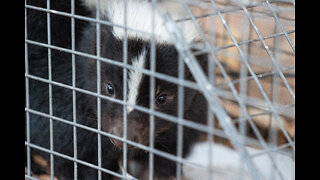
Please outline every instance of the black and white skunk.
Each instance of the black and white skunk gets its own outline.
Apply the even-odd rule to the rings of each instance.
[[[127,33],[127,56],[128,64],[139,69],[150,69],[151,43],[151,37],[148,33],[152,33],[152,7],[149,1],[135,0],[127,0],[127,25],[129,29]],[[129,106],[134,105],[150,108],[149,90],[150,86],[149,76],[133,69],[128,69],[127,86],[127,139],[134,142],[149,146],[149,115]],[[77,149],[76,159],[98,165],[98,150],[97,133],[81,128],[76,128],[77,142],[77,148],[74,147],[74,127],[70,124],[53,119],[53,151],[72,157],[76,156],[73,150]],[[155,11],[155,26],[154,31],[156,38],[156,72],[172,76],[178,78],[178,63],[179,55],[168,33],[165,28],[159,11]],[[101,24],[100,37],[100,56],[109,59],[123,63],[123,42],[125,34],[123,28]],[[123,100],[123,67],[109,64],[101,61],[100,69],[101,73],[100,91],[101,95]],[[177,117],[178,108],[177,104],[178,94],[178,85],[155,78],[155,97],[154,106],[156,111],[165,113]],[[123,133],[123,105],[101,98],[101,127],[103,131],[122,137]],[[154,148],[176,156],[177,150],[177,125],[155,116],[155,135]],[[76,56],[76,87],[92,92],[97,94],[97,60],[82,56]],[[76,103],[76,115],[77,123],[97,129],[97,97],[86,93],[77,92]],[[184,118],[199,123],[205,124],[207,115],[206,102],[203,96],[196,90],[184,88]],[[72,90],[52,85],[52,115],[73,122],[73,107]],[[50,150],[50,119],[30,112],[30,142]],[[52,80],[69,85],[72,84],[71,54],[52,50]],[[102,158],[102,167],[115,172],[119,171],[118,162],[122,154],[123,142],[102,136],[101,142]],[[148,179],[149,153],[128,145],[128,172],[139,179]],[[30,99],[30,108],[45,113],[49,114],[49,89],[48,84],[31,79],[29,83]],[[76,40],[76,50],[92,55],[97,55],[96,40],[96,23],[82,23],[75,29],[82,37],[81,41]],[[124,25],[124,6],[122,0],[101,0],[99,7],[100,19],[122,26]],[[30,73],[48,79],[47,49],[30,46],[29,55]],[[170,179],[175,177],[177,163],[162,157],[154,155],[154,179]],[[74,162],[55,155],[54,160],[54,175],[60,179],[74,179]],[[191,147],[197,140],[199,133],[194,129],[183,127],[183,157],[187,155]],[[98,170],[86,166],[81,163],[77,163],[77,179],[97,179]],[[179,25],[187,42],[197,40],[197,33],[192,23],[186,22]],[[32,157],[38,155],[50,162],[49,154],[32,148]],[[85,0],[84,4],[95,12],[95,0]],[[70,48],[69,40],[71,33],[67,34],[60,46]],[[59,20],[60,28],[70,27],[70,20],[66,22]],[[193,80],[192,75],[186,67],[184,79]],[[111,179],[111,175],[103,172],[102,179]],[[205,56],[198,56],[201,62],[205,62]],[[32,37],[32,27],[28,35]],[[28,15],[28,20],[34,17]],[[61,34],[67,33],[62,29]],[[34,26],[31,22],[29,26]],[[130,29],[139,30],[137,32]]]

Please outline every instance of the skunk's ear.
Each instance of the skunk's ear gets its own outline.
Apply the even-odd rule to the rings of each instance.
[[[195,56],[196,59],[201,68],[207,77],[208,75],[208,57],[207,53],[201,53],[203,54],[199,54]],[[186,64],[185,67],[185,79],[188,79],[192,81],[196,81],[195,80],[191,72],[187,66]],[[191,50],[195,53],[198,51],[195,50]]]
[[[208,55],[207,53],[203,53],[201,54],[196,56],[196,58],[198,61],[198,62],[206,76],[208,76]]]

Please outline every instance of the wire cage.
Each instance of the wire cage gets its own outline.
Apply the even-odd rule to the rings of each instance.
[[[179,85],[178,97],[184,97],[183,88],[198,89],[208,102],[207,125],[194,123],[184,119],[181,113],[176,117],[157,112],[154,107],[144,108],[134,104],[134,108],[148,114],[150,122],[150,145],[142,145],[126,139],[126,135],[117,137],[102,130],[101,125],[96,128],[77,123],[77,116],[74,111],[69,114],[70,120],[55,115],[55,110],[52,104],[56,101],[52,88],[68,89],[70,93],[69,103],[75,111],[78,101],[76,93],[83,93],[97,97],[99,104],[102,98],[127,107],[126,97],[123,101],[105,97],[99,92],[92,92],[77,87],[75,64],[78,56],[89,57],[98,61],[121,67],[127,75],[133,67],[125,61],[117,64],[111,59],[105,59],[98,54],[92,55],[81,52],[78,48],[77,39],[85,35],[75,33],[82,25],[78,21],[85,23],[95,23],[98,29],[106,25],[126,29],[126,25],[122,26],[100,19],[98,7],[109,0],[99,0],[87,9],[93,13],[79,13],[76,8],[85,1],[70,0],[67,4],[68,10],[62,10],[50,0],[44,1],[38,4],[31,0],[25,0],[25,74],[26,100],[25,111],[26,133],[25,137],[26,157],[25,179],[55,179],[54,163],[57,158],[68,160],[74,164],[73,174],[78,173],[78,165],[87,166],[99,172],[98,179],[102,179],[102,174],[106,173],[120,179],[133,179],[137,178],[130,175],[127,146],[134,146],[148,153],[149,159],[147,179],[154,179],[153,157],[157,155],[177,163],[175,179],[294,179],[295,144],[295,0],[157,0],[147,1],[155,11],[161,4],[169,9],[161,12],[162,24],[167,30],[172,42],[179,54],[180,62],[179,71],[183,69],[183,63],[193,75],[194,82],[187,81],[180,77],[175,78],[156,72],[155,68],[135,70],[148,75],[152,79],[158,78]],[[124,143],[120,165],[122,171],[115,172],[101,167],[101,160],[93,164],[77,158],[77,154],[81,151],[77,145],[77,132],[81,129],[97,134],[98,160],[102,157],[101,142],[103,137],[116,138]],[[177,153],[173,155],[155,149],[153,144],[154,118],[159,116],[178,125]],[[62,140],[69,138],[74,145],[72,155],[55,151],[54,135],[57,130],[52,127],[55,121],[71,126],[74,130],[70,137],[58,137]],[[35,116],[46,118],[49,136],[45,140],[48,145],[44,147],[32,142],[32,121]],[[55,52],[68,54],[71,71],[65,82],[55,81],[56,73],[60,66],[53,67],[55,58],[51,58]],[[182,127],[192,128],[203,133],[187,157],[182,157]],[[178,24],[184,22],[192,23],[198,33],[200,41],[188,42]],[[37,81],[47,88],[47,96],[48,106],[45,110],[32,108],[39,102],[45,100],[29,95],[33,93],[42,93],[41,89],[30,84]],[[39,62],[38,66],[30,65],[30,61],[38,56],[29,53],[31,48],[38,48],[36,54],[45,54],[47,62]],[[42,176],[32,173],[32,161],[36,161],[47,168],[47,174]],[[195,56],[206,54],[208,60],[207,73],[200,65]],[[32,155],[33,148],[49,155],[49,160],[45,161],[39,157]],[[54,22],[60,18],[67,19],[68,30],[62,29]],[[68,45],[59,44],[59,39],[65,37],[63,33],[68,34]],[[28,23],[33,20],[44,21],[42,26],[36,27]],[[183,111],[182,98],[178,99],[178,111]],[[125,129],[132,128],[126,124],[127,117],[122,119]],[[170,12],[179,12],[179,18],[174,18]],[[150,91],[156,91],[154,84],[150,83]],[[46,76],[38,75],[44,68],[46,72]],[[151,46],[157,42],[152,35]],[[155,94],[150,92],[151,99],[155,99]],[[126,9],[127,1],[123,0],[123,5]],[[155,58],[151,58],[151,64],[155,64]],[[44,37],[41,41],[34,37]],[[72,179],[82,179],[78,175]],[[97,112],[102,111],[98,104]],[[43,34],[36,28],[42,28]],[[101,82],[99,75],[96,82]],[[97,44],[100,39],[97,34]],[[97,14],[93,18],[90,14]],[[102,120],[98,118],[98,125]],[[124,41],[126,47],[128,42]]]

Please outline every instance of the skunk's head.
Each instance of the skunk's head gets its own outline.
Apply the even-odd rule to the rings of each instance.
[[[101,61],[101,85],[100,90],[101,94],[116,99],[116,101],[126,100],[127,106],[101,98],[101,123],[102,130],[123,138],[123,130],[124,116],[127,116],[127,139],[141,144],[148,145],[149,141],[150,114],[147,113],[152,103],[155,111],[178,117],[178,85],[158,78],[154,78],[155,82],[154,91],[155,98],[152,102],[150,98],[150,85],[151,39],[146,35],[141,35],[130,30],[127,34],[127,51],[126,55],[127,63],[133,67],[127,69],[127,77],[124,77],[124,67],[120,66],[124,59],[124,34],[121,29],[105,25],[101,25],[100,44],[101,57],[109,59],[118,64],[116,65]],[[178,78],[178,73],[179,55],[174,45],[168,41],[165,33],[159,32],[164,30],[159,29],[158,34],[165,37],[156,40],[155,49],[155,72]],[[150,31],[148,22],[143,19],[143,14],[150,17],[150,7],[145,3],[140,4],[131,3],[135,1],[128,1],[128,27],[138,29],[145,28],[144,31]],[[87,58],[85,62],[85,73],[86,79],[85,88],[96,92],[97,84],[97,60]],[[84,45],[87,49],[87,53],[96,55],[96,26],[92,25],[85,34]],[[155,142],[162,133],[175,126],[176,124],[163,119],[158,116],[154,116],[155,128]],[[198,91],[184,87],[184,112],[190,111],[191,103]],[[97,98],[92,96],[88,103],[94,112],[97,113],[96,102]],[[113,23],[117,24],[116,19],[121,20],[121,18],[116,18],[108,11],[109,15],[105,18]],[[193,79],[191,74],[185,66],[185,71],[184,78],[188,81]],[[122,148],[122,141],[111,140],[117,147]],[[113,9],[114,13],[122,13],[120,7]],[[164,28],[162,23],[155,25],[159,27]],[[193,36],[188,38],[189,41],[195,38]],[[120,4],[114,3],[115,8]],[[195,121],[198,119],[189,119]],[[143,106],[144,109],[138,108]],[[139,106],[137,108],[132,106]]]

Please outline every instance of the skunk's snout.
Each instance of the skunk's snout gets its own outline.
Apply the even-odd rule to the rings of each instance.
[[[145,126],[133,120],[129,120],[128,118],[127,127],[127,137],[126,139],[133,142],[145,145],[149,144],[148,143],[148,126]],[[110,133],[119,137],[123,137],[123,121],[116,126],[111,129]],[[110,138],[111,141],[117,148],[122,149],[123,147],[123,141],[121,140],[114,139]],[[130,149],[134,149],[132,148],[136,147],[129,144],[127,144],[127,147]],[[119,120],[122,121],[122,120],[123,119]]]
[[[144,144],[142,139],[143,139],[139,133],[134,131],[128,134],[127,135],[127,140],[135,142],[140,144]],[[123,147],[123,141],[110,138],[112,139],[110,139],[111,141],[117,148],[122,149]],[[123,137],[123,133],[115,133],[118,131],[112,131],[111,133],[117,136],[122,137]],[[133,148],[136,147],[129,144],[127,144],[127,147],[129,148]]]

